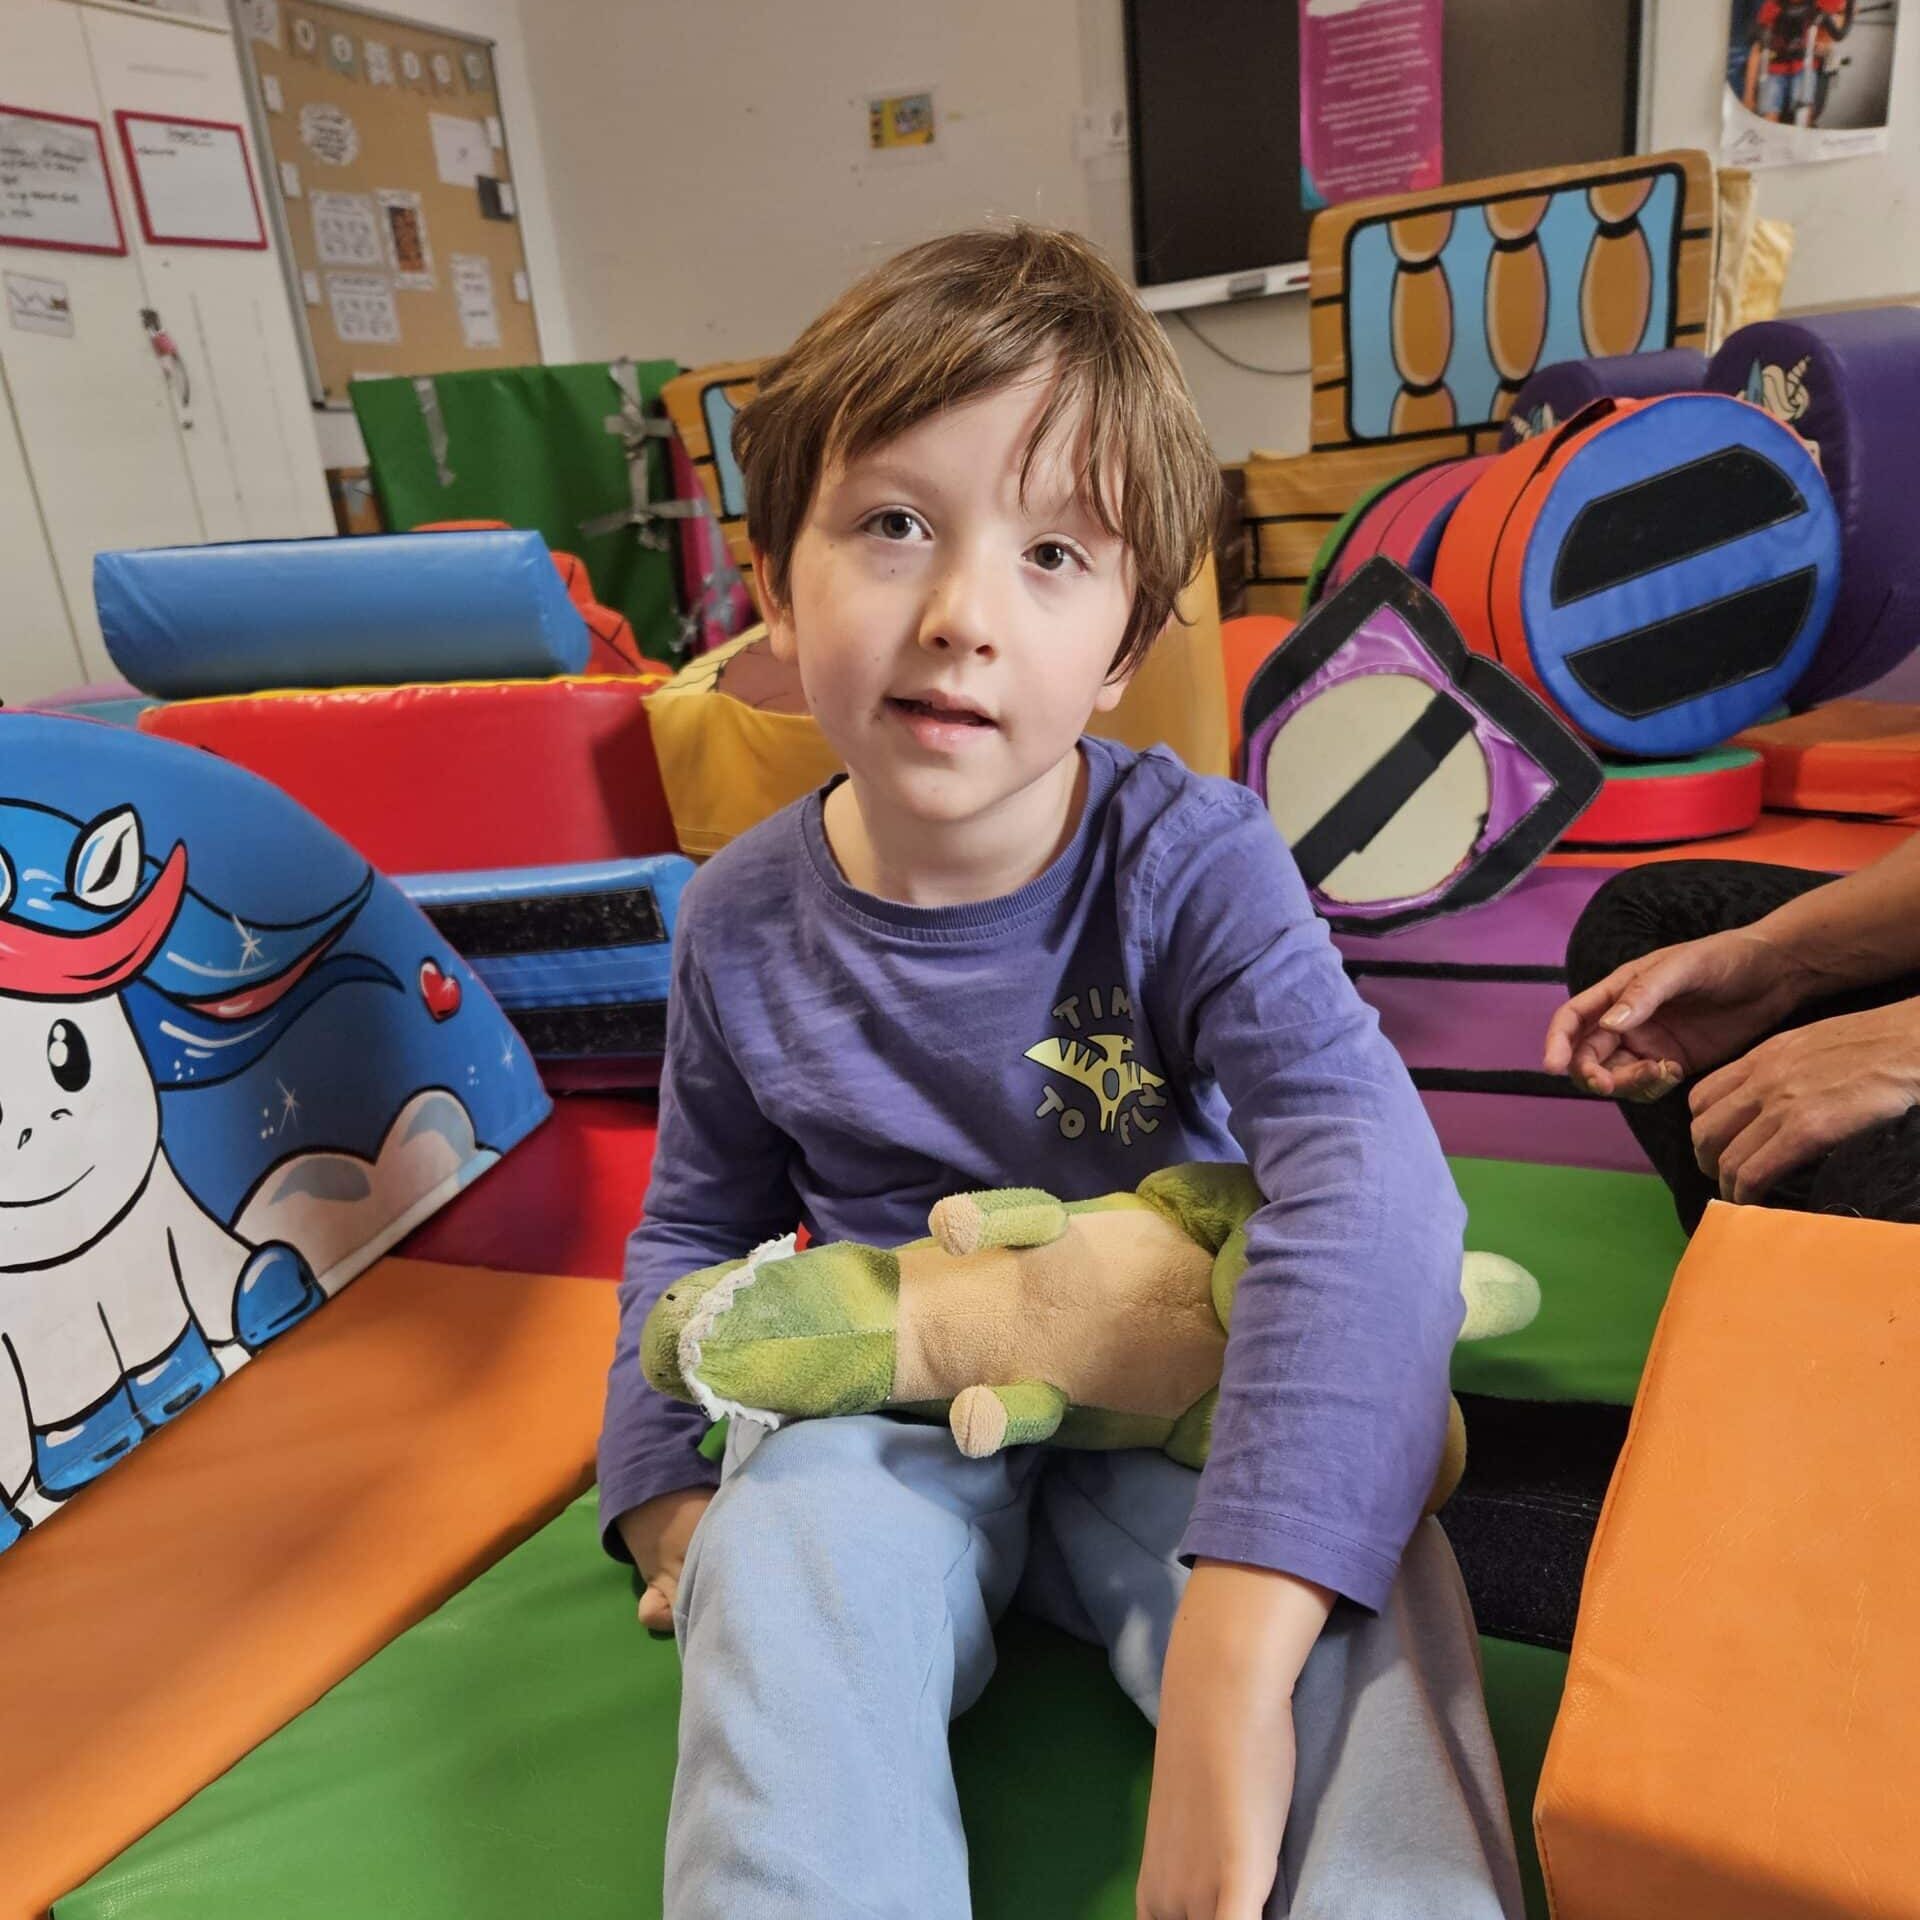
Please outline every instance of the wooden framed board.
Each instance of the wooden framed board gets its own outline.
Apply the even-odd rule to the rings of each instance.
[[[346,407],[351,379],[536,364],[541,353],[489,41],[322,0],[243,0],[237,10],[260,134],[270,159],[263,168],[303,335],[313,398],[329,407]]]

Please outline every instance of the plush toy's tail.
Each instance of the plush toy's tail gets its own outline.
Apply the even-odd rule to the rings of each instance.
[[[1463,1258],[1460,1286],[1467,1310],[1458,1338],[1463,1341],[1486,1339],[1520,1330],[1531,1323],[1540,1309],[1540,1288],[1533,1275],[1513,1261],[1497,1254],[1469,1251]]]

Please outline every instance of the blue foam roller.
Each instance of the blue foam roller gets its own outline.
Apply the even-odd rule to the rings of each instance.
[[[278,689],[552,677],[584,671],[589,657],[589,636],[538,532],[511,530],[259,542],[101,553],[94,562],[95,597],[107,648],[121,674],[145,692],[170,700]]]
[[[678,854],[541,867],[420,874],[400,878],[401,889],[485,983],[541,1061],[657,1058],[663,1049],[672,937],[681,893],[694,864]]]

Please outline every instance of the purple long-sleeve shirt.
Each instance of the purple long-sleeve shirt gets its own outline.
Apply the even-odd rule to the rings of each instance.
[[[1126,1188],[1176,1161],[1247,1159],[1267,1202],[1250,1225],[1249,1262],[1236,1298],[1212,1443],[1181,1552],[1279,1569],[1378,1607],[1435,1473],[1444,1428],[1449,1354],[1461,1320],[1462,1206],[1407,1074],[1348,981],[1283,843],[1255,797],[1230,782],[1197,776],[1159,749],[1144,755],[1089,737],[1087,803],[1072,842],[1038,878],[1009,897],[959,907],[915,908],[857,892],[842,878],[824,837],[820,794],[794,804],[733,843],[696,875],[681,901],[656,1154],[643,1219],[630,1241],[598,1460],[602,1525],[653,1496],[717,1477],[695,1450],[704,1416],[648,1388],[637,1361],[641,1322],[668,1283],[804,1224],[815,1239],[894,1245],[922,1236],[931,1204],[953,1191],[1030,1184],[1073,1199]]]

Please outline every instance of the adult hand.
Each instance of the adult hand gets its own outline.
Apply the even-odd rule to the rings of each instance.
[[[1332,1605],[1330,1592],[1284,1575],[1244,1566],[1203,1561],[1196,1568],[1177,1612],[1166,1656],[1145,1844],[1136,1895],[1136,1920],[1259,1920],[1275,1881],[1293,1786],[1295,1757],[1291,1690]]]
[[[714,1492],[705,1486],[677,1490],[658,1497],[620,1515],[616,1523],[627,1549],[646,1584],[638,1605],[639,1622],[653,1632],[671,1632],[678,1583],[693,1533]]]
[[[1566,1003],[1553,1016],[1546,1036],[1543,1063],[1548,1073],[1568,1073],[1581,1088],[1600,1097],[1647,1100],[1662,1097],[1681,1082],[1733,1058],[1791,1014],[1814,985],[1806,968],[1788,951],[1755,929],[1742,927],[1664,948],[1626,964]]]
[[[1703,1173],[1718,1180],[1721,1197],[1741,1204],[1759,1200],[1782,1177],[1872,1125],[1895,1118],[1920,1101],[1920,1002],[1908,1002],[1825,1020],[1778,1035],[1701,1081],[1690,1095],[1696,1160]]]

